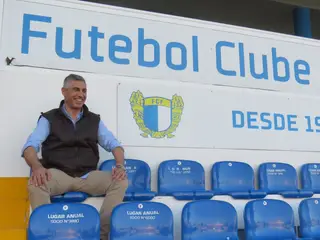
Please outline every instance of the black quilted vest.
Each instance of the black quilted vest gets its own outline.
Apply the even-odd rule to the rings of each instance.
[[[98,130],[100,118],[99,116],[89,111],[86,105],[83,106],[83,117],[74,125],[72,121],[64,114],[62,107],[65,101],[62,101],[59,108],[41,114],[50,122],[50,131],[49,135],[42,145],[42,158],[41,162],[45,168],[55,168],[60,170],[73,177],[79,177],[93,170],[96,170],[99,159],[98,140]]]

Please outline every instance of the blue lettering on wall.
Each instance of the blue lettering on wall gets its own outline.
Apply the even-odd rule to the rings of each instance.
[[[270,112],[242,111],[238,110],[234,110],[231,112],[232,120],[232,127],[236,129],[249,129],[253,130],[282,131],[295,132],[300,131],[298,126],[299,121],[303,127],[305,132],[314,133],[320,133],[320,116],[305,116],[300,118],[295,114],[290,114]]]
[[[245,126],[244,115],[242,111],[238,111],[234,110],[233,112],[232,110],[232,119],[233,127],[236,128],[243,128]]]
[[[91,26],[89,30],[79,29],[74,29],[71,36],[73,36],[71,48],[69,41],[68,44],[64,43],[71,40],[65,38],[67,30],[60,26],[55,26],[55,32],[50,32],[50,36],[45,30],[40,31],[32,28],[34,23],[45,26],[54,23],[52,17],[30,14],[23,14],[22,40],[21,51],[22,54],[29,54],[32,50],[29,43],[36,38],[38,42],[45,41],[49,41],[47,36],[54,37],[54,47],[56,56],[65,59],[81,59],[82,55],[87,48],[83,44],[89,42],[89,51],[92,61],[97,62],[103,62],[108,61],[115,64],[122,65],[136,64],[141,67],[148,68],[156,68],[161,66],[165,66],[171,70],[176,71],[187,71],[200,72],[199,45],[199,41],[198,36],[191,36],[183,41],[167,41],[161,40],[149,35],[147,30],[143,28],[136,28],[136,36],[128,36],[122,33],[109,34],[96,26]],[[244,42],[235,42],[222,40],[215,43],[215,58],[216,70],[219,74],[230,77],[237,77],[246,79],[250,76],[254,79],[262,81],[266,81],[271,79],[276,82],[285,83],[292,81],[302,85],[310,85],[310,80],[311,68],[308,62],[302,59],[297,59],[287,58],[280,50],[275,47],[271,47],[268,51],[258,53],[256,52],[249,52]],[[282,128],[283,119],[279,116],[275,119],[279,125],[278,128]],[[104,45],[109,49],[106,53],[99,51],[99,46]],[[255,116],[250,114],[249,119],[249,124],[254,123]],[[266,128],[270,127],[269,123],[270,119],[266,119]],[[203,62],[208,62],[209,59],[203,59]],[[267,115],[262,116],[265,119]]]
[[[231,76],[236,76],[237,74],[238,73],[234,70],[226,69],[223,67],[222,60],[223,52],[222,54],[222,49],[223,47],[230,48],[235,48],[235,44],[230,42],[221,41],[216,44],[216,63],[218,72],[222,74],[222,75]],[[239,53],[240,60],[242,55],[240,54]]]
[[[311,116],[306,116],[304,117],[307,123],[307,126],[305,130],[307,132],[311,132],[311,133],[313,132],[320,133],[320,116],[313,117]]]
[[[250,111],[244,112],[236,110],[232,110],[232,118],[233,128],[238,128],[259,129],[264,130],[287,131],[298,131],[296,119],[297,119],[297,115],[288,114],[288,115],[280,113],[273,113],[261,112],[261,113]]]
[[[152,39],[145,38],[144,33],[144,29],[140,28],[139,27],[138,36],[138,63],[140,66],[151,67],[156,67],[159,65],[160,61],[160,46],[158,42],[156,40]],[[145,52],[145,48],[147,45],[152,46],[153,50],[153,59],[148,61],[145,60],[145,56],[146,56]]]
[[[287,114],[288,124],[288,130],[291,131],[298,131],[298,129],[299,128],[295,127],[297,123],[297,115],[289,114],[288,116]]]
[[[292,65],[286,57],[279,55],[275,47],[271,48],[271,55],[261,54],[259,57],[256,53],[250,53],[245,54],[245,45],[241,42],[237,44],[233,42],[225,41],[219,41],[216,45],[216,68],[219,73],[226,76],[239,76],[245,78],[247,77],[246,66],[245,60],[249,58],[249,70],[250,74],[253,78],[258,80],[262,79],[269,80],[271,74],[272,74],[273,80],[279,82],[288,82],[291,78],[290,71],[293,66],[294,78],[298,84],[309,85],[311,81],[305,77],[310,76],[310,65],[306,61],[302,60],[295,60]],[[232,67],[228,66],[228,59],[231,57],[238,58],[238,67]],[[256,59],[260,57],[262,60],[262,66],[257,65]],[[268,66],[268,59],[271,58],[271,66]],[[257,68],[262,69],[261,72],[257,72]],[[283,74],[278,73],[281,71]],[[238,55],[234,54],[238,52]]]
[[[289,63],[287,59],[284,57],[278,57],[277,55],[276,48],[272,48],[272,54],[273,72],[273,76],[275,81],[286,82],[290,79]],[[279,76],[278,69],[279,67],[279,63],[283,63],[285,71],[285,75],[283,76]]]
[[[256,72],[255,55],[252,53],[249,54],[250,62],[250,71],[252,76],[256,79],[268,79],[268,68],[267,57],[266,55],[262,55],[262,64],[263,62],[262,70],[263,68],[262,73],[258,73]]]
[[[187,66],[187,50],[185,46],[183,44],[175,42],[172,42],[168,44],[166,48],[166,55],[167,59],[166,60],[167,64],[171,69],[178,70],[184,70]],[[181,57],[180,64],[175,64],[172,62],[173,56],[172,58],[172,53],[174,48],[179,49],[181,54]]]
[[[47,37],[47,33],[45,32],[36,31],[32,31],[30,26],[32,21],[36,21],[46,23],[51,23],[51,17],[35,15],[28,14],[24,14],[23,19],[22,39],[22,42],[21,53],[26,54],[30,53],[29,52],[30,42],[30,38],[32,37],[37,38],[41,38],[46,39]]]
[[[306,85],[308,85],[310,84],[309,80],[300,78],[300,74],[308,76],[310,75],[310,66],[306,61],[302,60],[297,60],[294,64],[295,73],[295,77],[298,83]],[[301,66],[302,68],[302,69],[300,68]]]
[[[116,53],[131,53],[132,49],[132,44],[131,40],[127,36],[121,35],[113,35],[109,40],[109,57],[111,61],[117,64],[120,64],[125,65],[130,64],[130,60],[127,58],[121,58],[116,56]],[[117,42],[121,42],[125,45],[123,46],[121,46],[117,45]]]
[[[56,48],[56,53],[59,57],[67,59],[72,59],[70,58],[79,59],[81,58],[81,40],[82,42],[81,34],[82,34],[81,30],[77,29],[75,30],[74,45],[74,49],[71,51],[67,52],[63,50],[63,28],[59,27],[57,27],[56,30],[56,45],[55,50]]]
[[[191,46],[189,50],[184,43],[178,42],[168,42],[163,45],[158,40],[146,36],[145,29],[143,28],[137,28],[137,36],[138,42],[136,46],[133,46],[133,40],[128,36],[120,34],[111,35],[108,39],[108,44],[109,60],[115,64],[126,65],[131,63],[129,54],[133,52],[133,47],[137,47],[137,62],[139,66],[149,68],[155,68],[164,63],[169,68],[176,71],[182,71],[191,68],[193,72],[199,72],[198,40],[198,36],[191,36],[189,44]],[[79,29],[74,29],[74,37],[73,48],[67,50],[63,48],[64,38],[64,28],[60,26],[56,26],[55,39],[55,52],[58,57],[66,59],[81,59],[83,39],[83,30]],[[22,42],[21,53],[25,54],[29,54],[30,48],[30,38],[38,38],[47,39],[47,32],[35,31],[31,29],[31,22],[52,23],[52,18],[50,17],[28,14],[24,14],[23,19]],[[100,31],[97,26],[91,26],[91,30],[89,30],[86,36],[90,39],[90,51],[91,59],[96,62],[104,62],[106,58],[102,55],[99,55],[99,44],[103,44],[102,40],[106,38],[105,33]],[[180,54],[180,59],[175,60],[172,53],[176,53]],[[165,56],[161,56],[161,53],[165,53]],[[122,56],[127,53],[126,57]]]
[[[270,130],[272,127],[272,121],[270,119],[270,113],[264,112],[263,111],[260,115],[262,124],[261,129],[266,130]]]
[[[104,57],[98,55],[98,43],[99,39],[104,39],[104,33],[99,32],[98,27],[94,26],[92,26],[91,29],[92,30],[88,32],[88,37],[91,38],[91,57],[94,61],[98,62],[102,62],[104,61]]]
[[[193,71],[195,72],[199,72],[199,62],[198,55],[199,57],[198,50],[198,38],[197,36],[193,36],[192,39],[192,51],[193,57],[192,55],[193,63]]]

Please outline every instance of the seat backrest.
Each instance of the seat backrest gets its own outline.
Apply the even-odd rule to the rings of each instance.
[[[279,200],[265,199],[259,200],[254,200],[246,204],[244,211],[244,219],[245,227],[246,239],[250,240],[257,239],[295,239],[296,236],[294,228],[294,216],[293,211],[290,205],[283,201]]]
[[[238,229],[237,220],[237,214],[235,209],[230,203],[222,201],[216,200],[201,200],[187,203],[184,207],[182,211],[182,220],[181,224],[182,228],[182,240],[197,240],[226,239],[233,240],[238,239],[237,233]]]
[[[255,189],[254,184],[254,172],[252,168],[249,164],[241,162],[229,161],[220,161],[222,162],[217,162],[212,166],[211,177],[212,185],[212,189],[216,191],[225,193],[237,191],[247,191]]]
[[[160,163],[158,170],[158,190],[159,194],[170,195],[170,193],[182,191],[200,191],[205,190],[205,175],[204,170],[201,164],[195,161],[189,160],[167,160]]]
[[[259,183],[260,189],[264,190],[268,193],[274,194],[285,191],[296,190],[298,189],[297,173],[295,169],[292,165],[284,163],[274,162],[269,163],[264,163],[259,166]]]
[[[125,159],[125,160],[124,164],[127,172],[128,180],[129,186],[128,184],[127,192],[133,192],[138,191],[149,190],[150,192],[151,186],[151,173],[149,165],[145,162],[141,160],[131,159]],[[114,159],[110,160],[107,160],[102,163],[99,168],[100,170],[105,171],[111,171],[115,167],[116,163]]]
[[[303,189],[307,189],[317,193],[320,193],[320,164],[315,163],[311,163],[309,164],[304,164],[301,169],[301,175],[300,173],[301,179],[302,190]]]
[[[40,206],[33,211],[30,217],[28,231],[28,240],[61,239],[80,240],[100,240],[100,219],[98,211],[93,207],[87,204],[75,203],[68,204],[60,203],[53,203]]]
[[[110,240],[140,240],[144,239],[167,240],[173,240],[173,216],[171,210],[165,205],[161,203],[155,202],[130,202],[121,204],[114,208],[111,218],[111,223]]]
[[[320,239],[320,199],[318,198],[310,198],[301,201],[299,207],[300,230],[301,237],[306,238],[313,238]]]

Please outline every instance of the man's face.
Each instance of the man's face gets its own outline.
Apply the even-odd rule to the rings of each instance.
[[[87,91],[85,82],[81,81],[70,81],[68,84],[67,88],[62,88],[62,93],[64,97],[66,105],[71,108],[74,109],[81,109],[85,102],[86,101]]]

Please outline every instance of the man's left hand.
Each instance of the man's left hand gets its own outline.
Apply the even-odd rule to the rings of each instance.
[[[127,177],[126,171],[122,168],[120,168],[116,167],[112,169],[112,179],[115,180],[121,181],[122,180],[126,179]]]

